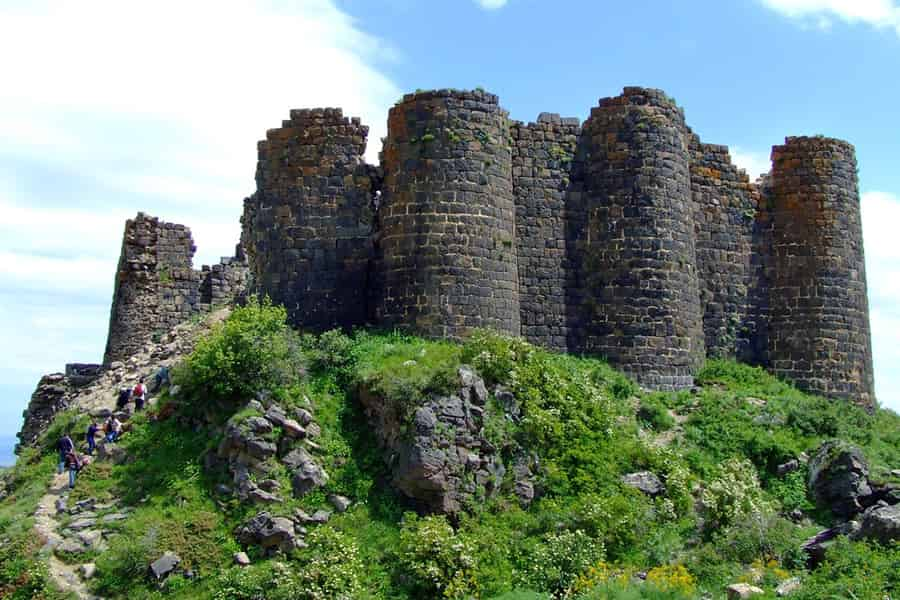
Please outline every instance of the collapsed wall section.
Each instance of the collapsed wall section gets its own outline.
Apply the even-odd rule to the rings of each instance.
[[[749,362],[761,362],[760,349],[755,342],[763,327],[757,312],[753,310],[753,290],[757,284],[755,278],[757,266],[753,260],[755,230],[760,226],[757,221],[760,197],[757,187],[750,182],[746,174],[733,165],[726,146],[702,143],[697,135],[690,135],[690,156],[691,192],[694,205],[694,225],[696,240],[696,254],[706,351],[709,357],[736,357]]]
[[[378,250],[379,289],[376,316],[381,326],[406,327],[427,336],[459,338],[478,326],[518,335],[520,326],[514,204],[511,177],[511,153],[507,113],[499,107],[497,96],[479,91],[440,90],[407,95],[390,110],[386,143],[383,152],[384,185],[379,211],[380,235]]]
[[[521,330],[521,335],[530,342],[549,348],[562,351],[569,349],[570,341],[580,327],[573,320],[570,294],[575,276],[569,242],[574,223],[583,221],[583,149],[579,144],[581,129],[578,118],[560,118],[558,114],[542,113],[535,124],[514,122],[510,129],[512,140],[512,178],[516,209],[516,234]]]
[[[368,266],[371,258],[372,204],[378,170],[365,164],[363,158],[368,130],[357,118],[346,118],[338,108],[291,110],[289,120],[284,121],[281,128],[269,130],[266,139],[258,144],[257,192],[245,201],[242,242],[246,251],[256,291],[285,306],[292,324],[316,330],[364,324],[368,313]]]
[[[787,137],[784,145],[774,147],[772,153],[773,167],[771,179],[773,266],[771,285],[771,327],[768,340],[769,356],[774,373],[790,380],[802,389],[832,397],[844,398],[869,408],[874,407],[873,371],[864,256],[855,153],[853,146],[845,141],[821,137]]]
[[[603,355],[649,388],[678,389],[693,385],[693,376],[705,356],[695,249],[687,132],[682,111],[662,91],[640,88],[626,88],[620,97],[602,99],[584,126],[590,141],[585,184],[587,223],[577,243],[582,254],[579,279],[584,287],[584,350]]]
[[[154,334],[168,330],[196,314],[208,311],[212,305],[229,302],[242,293],[246,284],[246,266],[239,259],[223,259],[223,263],[197,271],[192,268],[192,258],[196,250],[190,229],[183,225],[168,223],[139,212],[136,217],[126,222],[121,253],[116,275],[110,314],[110,322],[103,365],[127,359],[144,347]]]

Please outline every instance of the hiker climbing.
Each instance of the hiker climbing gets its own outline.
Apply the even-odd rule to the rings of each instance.
[[[117,410],[123,410],[127,404],[130,399],[131,393],[131,389],[127,387],[120,388],[116,403]]]
[[[69,488],[74,488],[77,473],[81,470],[83,464],[80,458],[73,448],[73,449],[66,454],[65,459],[65,466],[68,470],[69,474]]]
[[[161,366],[154,376],[154,387],[150,390],[154,393],[158,393],[161,388],[165,385],[170,385],[170,376],[169,367],[165,366]]]
[[[122,424],[115,415],[109,417],[105,425],[106,440],[109,444],[117,441],[120,435]]]
[[[65,467],[67,455],[74,450],[74,443],[67,432],[63,437],[60,438],[57,444],[59,455],[58,473],[62,473]]]
[[[143,409],[146,399],[146,395],[147,391],[144,382],[144,378],[141,378],[138,383],[134,388],[132,392],[132,396],[135,402],[135,410],[139,411]]]
[[[87,452],[89,455],[93,455],[93,453],[96,447],[96,435],[99,428],[97,424],[96,420],[92,420],[88,427],[86,432]]]

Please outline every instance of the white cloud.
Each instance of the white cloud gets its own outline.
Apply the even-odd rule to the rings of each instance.
[[[0,0],[0,56],[4,56],[0,89],[0,329],[4,333],[0,363],[22,367],[17,373],[59,370],[65,361],[100,359],[124,221],[141,210],[165,220],[191,226],[198,249],[195,265],[217,261],[221,255],[231,255],[238,239],[243,198],[253,191],[257,141],[288,117],[290,108],[339,106],[371,127],[366,157],[375,162],[386,127],[387,109],[401,92],[378,66],[397,58],[393,50],[363,31],[330,0],[158,0],[154,2]],[[3,423],[0,436],[18,424]],[[2,397],[0,403],[22,400]]]
[[[896,4],[894,0],[761,0],[768,7],[788,17],[800,20],[824,30],[828,30],[832,23],[831,16],[849,23],[863,23],[877,27],[892,27],[900,34],[900,5]]]
[[[863,194],[861,201],[865,251],[866,255],[866,272],[870,303],[873,352],[875,359],[875,372],[876,394],[881,404],[900,412],[900,375],[895,368],[900,362],[900,248],[896,241],[896,225],[900,220],[900,196],[884,192],[872,191]]]
[[[738,168],[744,169],[747,173],[751,181],[755,181],[761,174],[768,173],[771,168],[770,156],[766,153],[744,149],[736,146],[729,149],[732,161]]]
[[[476,3],[482,8],[486,10],[495,10],[503,7],[507,4],[508,0],[475,0]]]

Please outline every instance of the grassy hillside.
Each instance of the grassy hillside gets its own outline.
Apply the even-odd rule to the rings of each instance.
[[[710,361],[698,376],[698,389],[676,393],[646,393],[598,359],[548,353],[515,339],[480,332],[463,345],[370,331],[300,336],[285,326],[283,309],[253,304],[235,311],[175,374],[178,397],[163,396],[154,412],[137,417],[121,443],[130,459],[120,464],[101,462],[86,468],[69,499],[116,500],[131,509],[127,518],[112,525],[106,549],[93,556],[99,572],[89,585],[106,598],[366,598],[603,599],[724,597],[725,584],[753,581],[773,597],[776,584],[797,575],[803,584],[792,598],[878,598],[900,591],[900,549],[840,541],[822,567],[808,573],[799,543],[831,523],[831,515],[815,508],[805,493],[805,467],[779,478],[776,467],[834,437],[853,442],[864,450],[875,478],[890,479],[890,470],[900,468],[900,417],[885,409],[870,415],[845,403],[808,396],[754,368],[727,361]],[[481,496],[456,517],[420,516],[390,487],[387,467],[357,399],[361,388],[390,399],[406,420],[427,395],[447,392],[460,363],[472,365],[493,391],[497,384],[512,392],[521,414],[514,420],[492,394],[484,415],[486,436],[508,462],[525,455],[536,468],[538,497],[526,508],[514,494],[511,468],[498,494]],[[308,531],[306,548],[268,559],[249,547],[252,565],[234,567],[235,527],[261,510],[215,492],[218,484],[228,483],[221,472],[204,468],[206,454],[218,446],[225,424],[247,417],[246,400],[268,393],[286,407],[310,402],[321,429],[320,458],[330,478],[324,489],[265,508],[277,516],[327,507],[326,495],[339,494],[354,500],[351,509]],[[6,477],[9,496],[0,503],[0,596],[13,598],[54,597],[31,530],[31,515],[54,470],[53,443],[64,428],[82,429],[84,418],[73,412],[60,415],[39,449],[26,452]],[[168,550],[184,560],[179,571],[159,587],[147,577],[147,565]],[[622,483],[622,475],[650,470],[664,482],[665,492],[652,498]]]

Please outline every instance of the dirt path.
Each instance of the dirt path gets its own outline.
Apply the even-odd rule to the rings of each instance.
[[[73,593],[81,600],[98,600],[98,597],[90,593],[78,573],[79,565],[68,565],[57,558],[54,553],[54,549],[64,540],[59,533],[59,523],[56,519],[57,511],[56,505],[57,499],[68,497],[68,473],[64,473],[55,475],[47,494],[42,497],[35,512],[35,522],[34,529],[41,538],[47,541],[41,552],[46,556],[50,578],[59,589],[67,593]]]

